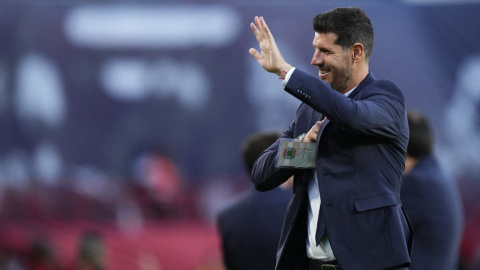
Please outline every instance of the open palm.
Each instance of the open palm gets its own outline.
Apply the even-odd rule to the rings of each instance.
[[[269,29],[263,17],[256,16],[250,26],[259,44],[260,48],[260,52],[253,48],[249,48],[249,53],[253,56],[266,71],[277,74],[280,77],[285,75],[285,74],[291,67],[283,58],[275,42],[274,38]]]

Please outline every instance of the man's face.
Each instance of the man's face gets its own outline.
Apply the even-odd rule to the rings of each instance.
[[[348,91],[347,86],[352,77],[352,64],[349,58],[348,50],[344,51],[341,46],[335,44],[337,37],[337,35],[333,33],[315,33],[313,44],[315,51],[311,63],[319,69],[319,77],[326,82],[330,84],[333,89],[341,93],[344,93]]]

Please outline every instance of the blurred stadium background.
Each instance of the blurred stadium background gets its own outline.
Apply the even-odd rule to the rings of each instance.
[[[315,75],[317,71],[309,64],[313,52],[311,20],[315,14],[339,6],[361,6],[371,18],[376,32],[376,42],[371,61],[371,69],[376,77],[394,80],[405,93],[408,108],[417,110],[430,117],[436,133],[436,152],[446,172],[452,176],[460,188],[465,212],[465,230],[459,257],[459,269],[477,269],[480,238],[480,112],[480,3],[476,1],[269,1],[54,1],[15,1],[1,0],[0,8],[0,269],[52,269],[39,267],[53,261],[62,269],[76,269],[80,239],[92,231],[101,236],[106,269],[161,269],[165,270],[222,269],[219,241],[214,224],[215,214],[251,185],[241,162],[239,148],[245,136],[260,130],[283,130],[288,126],[299,102],[283,92],[278,78],[261,71],[247,50],[257,44],[248,26],[256,14],[266,18],[286,59],[295,66]]]

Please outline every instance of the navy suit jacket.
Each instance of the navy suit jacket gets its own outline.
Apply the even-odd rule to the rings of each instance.
[[[411,258],[412,262],[410,268],[412,270],[426,269],[447,270],[453,270],[458,268],[459,247],[463,231],[463,212],[458,189],[453,179],[446,177],[442,172],[436,160],[433,156],[428,156],[418,162],[414,168],[404,178],[401,191],[401,198],[410,220],[415,231],[415,244],[412,251]]]
[[[276,188],[265,193],[253,190],[247,192],[230,206],[220,212],[217,218],[217,226],[221,237],[223,261],[227,270],[274,270],[276,261],[276,255],[286,209],[291,197],[292,193],[291,189]]]
[[[413,232],[399,198],[409,133],[403,94],[393,82],[384,80],[376,80],[370,72],[348,97],[334,90],[322,80],[296,69],[292,74],[286,86],[285,90],[302,101],[293,121],[282,137],[291,139],[307,132],[316,122],[326,116],[328,120],[321,125],[317,141],[317,161],[316,168],[326,229],[333,251],[341,267],[347,270],[369,270],[382,269],[410,263],[409,255],[413,239]],[[295,169],[279,168],[275,165],[278,153],[279,140],[257,157],[252,174],[252,180],[257,190],[264,191],[276,187],[294,174],[293,196],[288,208],[277,255],[276,270],[308,269],[308,259],[306,255],[308,192],[308,183],[313,175],[313,169]]]

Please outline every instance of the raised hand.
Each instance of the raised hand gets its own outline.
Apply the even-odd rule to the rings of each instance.
[[[274,38],[269,29],[263,17],[256,16],[250,26],[259,44],[260,48],[260,52],[253,48],[249,48],[249,53],[253,56],[266,71],[277,74],[280,77],[284,77],[287,72],[292,68],[283,58],[275,42]]]

